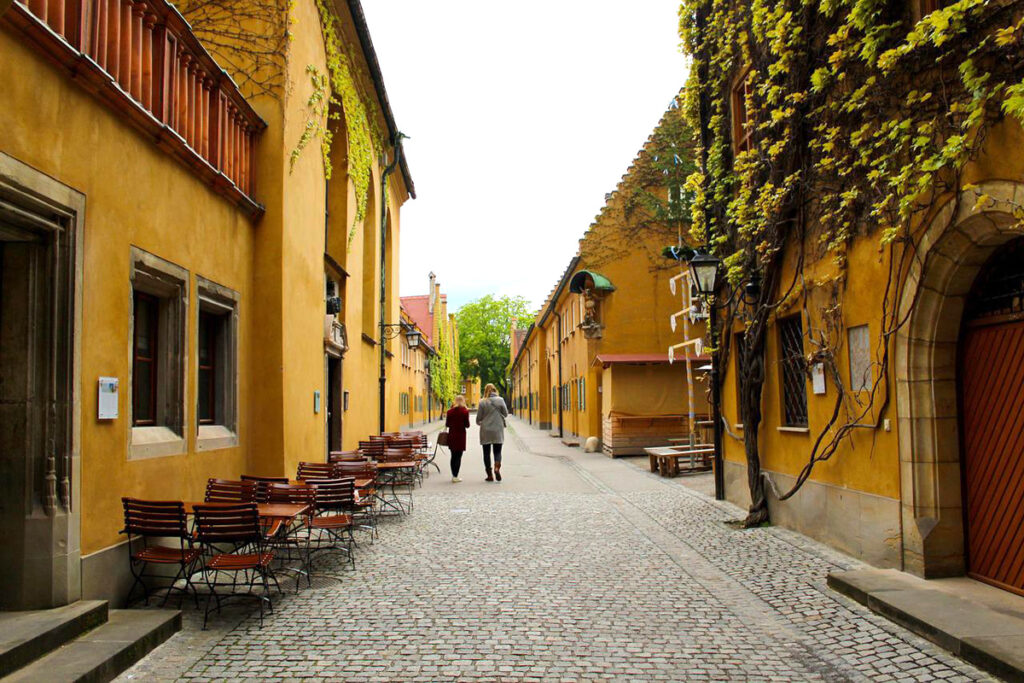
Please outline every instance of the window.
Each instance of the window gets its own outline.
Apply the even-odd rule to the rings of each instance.
[[[133,365],[132,384],[133,410],[132,414],[133,426],[156,424],[156,416],[158,372],[157,367],[158,343],[157,333],[159,324],[159,300],[154,296],[137,291],[133,293],[134,301],[133,311],[134,319]]]
[[[202,310],[199,315],[198,344],[198,409],[197,413],[199,424],[213,424],[217,421],[216,400],[218,379],[217,374],[218,366],[217,352],[218,338],[221,333],[221,323],[220,316]]]
[[[186,270],[133,246],[131,250],[132,319],[131,330],[132,373],[130,382],[132,439],[129,458],[151,457],[183,453],[186,449],[184,434],[184,405],[186,330],[185,322],[189,275]]]
[[[197,317],[196,344],[197,375],[196,380],[197,450],[208,450],[238,445],[237,430],[237,336],[238,292],[201,277],[197,276],[198,313]]]
[[[751,90],[751,85],[748,67],[737,80],[732,92],[731,100],[733,131],[734,151],[738,153],[747,151],[751,149],[751,139],[752,125],[749,118],[747,103]]]
[[[808,423],[805,363],[803,352],[802,320],[798,315],[779,320],[778,324],[780,351],[780,360],[785,426],[806,427]]]
[[[873,381],[871,369],[870,341],[868,324],[852,327],[847,330],[850,377],[850,391],[870,391]]]
[[[552,386],[551,393],[552,391],[551,404],[551,412],[554,413],[557,411],[557,391],[556,387]]]
[[[580,377],[578,381],[578,409],[584,412],[586,403],[585,398],[585,378]]]

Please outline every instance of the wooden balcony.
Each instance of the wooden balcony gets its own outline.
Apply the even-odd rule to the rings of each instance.
[[[261,216],[264,208],[254,200],[255,146],[265,124],[241,95],[230,76],[219,67],[192,32],[186,20],[166,0],[17,0],[0,22],[14,29],[52,61],[66,69],[74,80],[98,97],[253,218]]]

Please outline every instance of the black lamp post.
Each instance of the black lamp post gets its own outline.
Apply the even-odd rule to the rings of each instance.
[[[719,371],[719,344],[717,326],[717,309],[715,302],[717,291],[717,281],[720,259],[708,254],[698,252],[689,261],[692,279],[699,295],[708,300],[712,353],[711,368],[713,433],[714,447],[714,479],[716,500],[725,500],[722,443],[722,426],[720,400]]]

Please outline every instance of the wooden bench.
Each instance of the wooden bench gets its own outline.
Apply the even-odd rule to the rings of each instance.
[[[644,449],[649,456],[651,472],[657,472],[664,477],[675,477],[683,470],[691,472],[700,471],[706,471],[712,467],[707,463],[714,453],[714,446],[709,444],[698,444],[693,446],[653,447]]]

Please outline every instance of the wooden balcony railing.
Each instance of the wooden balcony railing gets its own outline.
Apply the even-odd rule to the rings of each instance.
[[[265,125],[239,92],[229,75],[220,68],[194,35],[185,19],[166,0],[17,0],[0,23],[12,25],[54,61],[68,68],[77,81],[126,116],[132,123],[153,136],[157,144],[169,151],[254,217],[261,215],[264,208],[253,199],[255,145]]]

